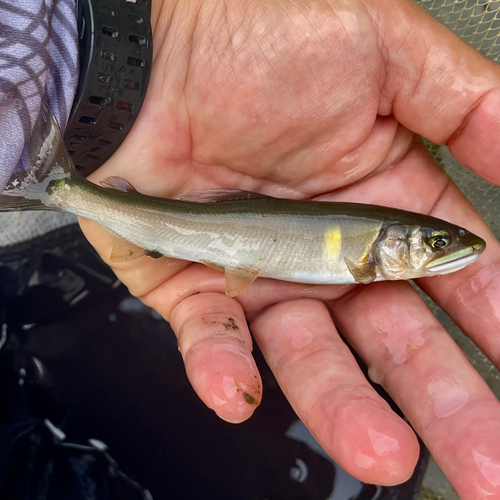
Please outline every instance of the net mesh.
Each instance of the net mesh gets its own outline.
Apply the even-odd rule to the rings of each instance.
[[[500,0],[416,0],[416,2],[438,20],[456,33],[460,37],[487,57],[498,62],[500,55],[500,40],[499,36],[500,30]]]

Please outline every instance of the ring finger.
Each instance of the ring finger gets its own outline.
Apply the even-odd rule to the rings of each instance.
[[[378,283],[362,289],[357,295],[349,296],[330,303],[331,309],[342,332],[368,365],[370,377],[388,391],[413,425],[463,500],[500,499],[500,451],[496,438],[500,433],[500,404],[457,346],[422,301],[415,290],[407,283],[394,283]]]

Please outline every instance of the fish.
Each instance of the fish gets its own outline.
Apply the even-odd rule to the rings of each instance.
[[[485,248],[485,241],[464,228],[430,216],[387,207],[363,204],[283,199],[236,189],[198,190],[174,199],[155,197],[139,193],[126,179],[112,176],[95,185],[79,175],[64,144],[57,122],[48,105],[43,103],[33,131],[29,148],[30,168],[26,173],[13,176],[0,198],[0,211],[49,210],[72,213],[98,222],[112,235],[113,243],[110,260],[115,262],[132,260],[145,255],[155,258],[164,256],[200,263],[225,274],[227,295],[233,297],[244,293],[257,277],[262,277],[313,285],[344,284],[365,284],[385,280],[405,280],[445,274],[459,270],[474,262]]]

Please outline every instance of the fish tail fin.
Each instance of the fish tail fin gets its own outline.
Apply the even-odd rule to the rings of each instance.
[[[67,151],[57,122],[49,106],[42,100],[40,113],[33,130],[29,147],[29,167],[27,171],[14,174],[10,179],[4,191],[0,196],[0,212],[22,211],[29,210],[43,210],[64,211],[55,196],[50,196],[48,189],[51,183],[60,179],[66,179],[66,183],[76,173],[76,169]]]

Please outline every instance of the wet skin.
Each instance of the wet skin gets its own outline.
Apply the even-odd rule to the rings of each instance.
[[[142,193],[170,197],[196,188],[233,187],[289,198],[312,198],[381,204],[428,214],[459,224],[485,239],[488,247],[476,263],[454,274],[418,281],[419,285],[438,302],[496,365],[500,365],[500,246],[470,204],[428,154],[417,134],[447,145],[461,162],[491,182],[500,183],[500,69],[471,49],[409,2],[392,0],[279,2],[199,0],[157,2],[153,4],[155,58],[148,96],[135,127],[117,153],[91,178],[96,181],[114,174],[126,178]],[[247,293],[235,299],[224,296],[224,275],[199,264],[144,257],[132,262],[112,265],[132,293],[157,310],[173,326],[191,383],[203,401],[227,421],[241,422],[250,416],[263,395],[260,379],[251,355],[252,342],[246,320],[292,406],[323,446],[348,472],[369,483],[394,484],[409,478],[417,459],[418,444],[413,432],[370,387],[337,332],[337,326],[367,364],[374,380],[382,385],[398,403],[464,500],[500,499],[500,403],[407,282],[378,283],[366,286],[312,287],[259,279]],[[96,223],[81,221],[88,238],[107,262],[112,241]]]

